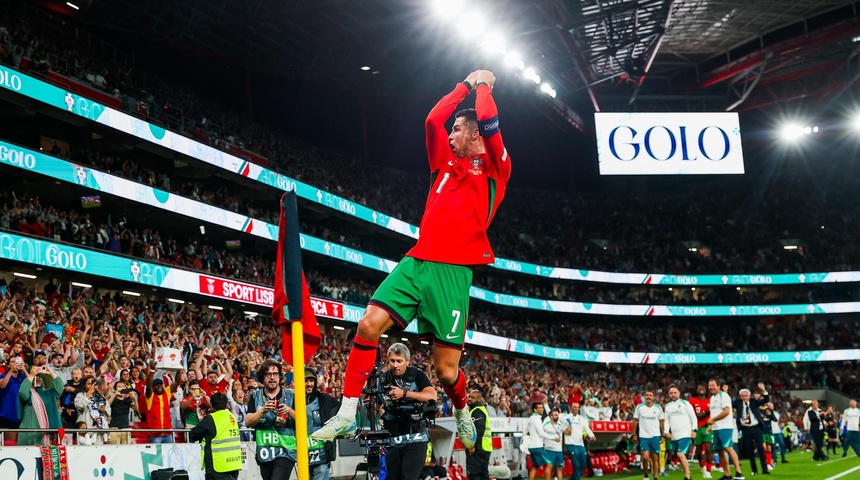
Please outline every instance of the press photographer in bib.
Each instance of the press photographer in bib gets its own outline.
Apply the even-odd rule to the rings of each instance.
[[[435,415],[436,391],[426,374],[410,364],[411,353],[403,343],[395,343],[388,348],[387,368],[378,379],[378,404],[382,410],[381,418],[383,427],[389,434],[386,451],[387,480],[416,480],[423,466],[430,438],[428,429]]]

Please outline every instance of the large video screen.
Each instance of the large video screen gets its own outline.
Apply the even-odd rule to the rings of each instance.
[[[695,174],[744,174],[744,167],[738,114],[729,112],[706,113],[599,113],[594,114],[600,175],[672,175]]]

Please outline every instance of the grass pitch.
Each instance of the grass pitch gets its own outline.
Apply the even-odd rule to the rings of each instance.
[[[775,469],[767,476],[762,476],[760,470],[758,475],[752,477],[748,459],[741,461],[742,472],[747,479],[790,480],[860,480],[860,459],[850,450],[846,458],[841,458],[841,446],[837,455],[831,455],[829,460],[821,462],[811,460],[811,453],[790,452],[786,457],[789,463],[785,464],[777,464]],[[641,469],[634,472],[611,475],[604,475],[604,478],[615,480],[643,480]],[[702,480],[702,470],[695,462],[691,467],[691,479],[696,480]],[[669,477],[657,477],[661,479],[683,480],[683,471],[667,471]],[[715,480],[723,475],[715,470],[712,473]]]

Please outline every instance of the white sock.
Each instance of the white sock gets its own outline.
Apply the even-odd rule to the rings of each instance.
[[[343,397],[341,405],[338,414],[339,417],[350,419],[355,417],[359,398],[357,397],[352,398],[348,397]]]

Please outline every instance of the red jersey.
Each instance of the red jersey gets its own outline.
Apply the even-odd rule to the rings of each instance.
[[[696,396],[690,397],[689,403],[691,404],[698,419],[698,423],[697,427],[701,428],[706,426],[710,416],[710,398],[700,399]]]
[[[199,384],[201,388],[210,399],[212,395],[217,392],[226,393],[227,389],[229,385],[226,380],[222,380],[214,385],[210,383],[207,379],[202,379]]]
[[[425,123],[427,149],[432,181],[420,227],[420,235],[416,245],[405,255],[423,260],[458,265],[479,265],[493,263],[495,259],[486,232],[504,196],[511,171],[511,165],[498,130],[489,125],[487,131],[496,130],[492,134],[482,137],[486,153],[458,159],[450,148],[445,123],[469,92],[468,88],[461,83],[450,93],[441,99],[430,112]],[[479,123],[496,118],[497,110],[489,86],[482,84],[476,88],[476,110]]]

